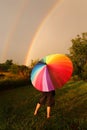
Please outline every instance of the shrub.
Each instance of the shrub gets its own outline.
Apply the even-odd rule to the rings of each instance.
[[[23,86],[28,85],[29,85],[29,80],[27,79],[22,78],[14,79],[6,78],[8,79],[4,78],[6,79],[0,80],[0,90],[5,90],[14,88]]]

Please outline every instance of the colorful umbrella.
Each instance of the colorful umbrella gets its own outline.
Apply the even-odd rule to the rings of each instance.
[[[40,60],[34,67],[32,70],[31,75],[31,81],[33,85],[37,90],[45,92],[48,92],[57,88],[61,88],[70,78],[72,74],[73,68],[72,61],[71,63],[70,57],[69,59],[66,55],[60,54],[51,54],[53,55],[49,55]]]

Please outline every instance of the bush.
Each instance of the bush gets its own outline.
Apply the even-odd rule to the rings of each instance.
[[[13,89],[14,88],[23,86],[31,84],[30,83],[28,79],[21,78],[15,79],[6,78],[8,79],[6,79],[0,80],[0,90],[2,90]]]
[[[73,81],[77,81],[80,80],[80,79],[78,75],[74,75],[72,78]]]

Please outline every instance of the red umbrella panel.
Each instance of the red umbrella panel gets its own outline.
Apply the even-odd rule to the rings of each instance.
[[[70,58],[65,55],[61,54],[51,54],[53,55],[49,55],[40,60],[34,67],[32,70],[31,75],[31,81],[33,85],[37,90],[45,92],[48,92],[55,89],[60,88],[70,79],[73,71],[73,65],[70,59]]]

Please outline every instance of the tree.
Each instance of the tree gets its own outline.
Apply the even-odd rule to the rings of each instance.
[[[38,62],[40,60],[38,59],[34,60],[31,60],[31,63],[29,67],[32,69]]]
[[[1,64],[0,65],[0,72],[6,71],[5,70],[5,68],[3,63]]]
[[[10,71],[9,70],[13,64],[13,61],[11,60],[6,60],[6,62],[4,64],[6,71]]]
[[[6,60],[5,64],[9,66],[11,66],[13,63],[13,61],[11,60]]]
[[[86,81],[87,79],[87,63],[86,63],[83,68],[84,72],[83,70],[83,77]]]
[[[81,37],[80,35],[76,35],[78,36],[76,38],[71,40],[72,41],[72,45],[70,49],[70,56],[73,62],[74,68],[74,75],[78,75],[80,77],[78,78],[84,79],[84,76],[83,75],[86,70],[84,69],[87,68],[87,67],[84,66],[87,64],[87,33],[82,33]]]
[[[23,77],[28,78],[29,78],[29,68],[28,67],[24,65],[20,65],[19,68],[19,72]]]
[[[13,61],[11,60],[6,60],[6,62],[5,63],[1,63],[0,66],[0,71],[4,71],[5,72],[9,71],[9,70],[11,66],[12,64],[13,66]]]
[[[19,74],[19,69],[18,65],[14,64],[12,64],[9,70],[11,72],[14,74]]]

